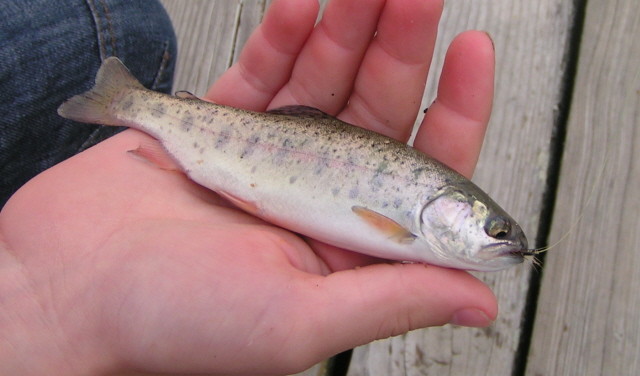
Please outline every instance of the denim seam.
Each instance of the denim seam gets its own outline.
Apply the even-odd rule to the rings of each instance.
[[[164,41],[164,49],[161,60],[159,68],[150,89],[155,91],[161,80],[172,57],[169,51],[170,45],[170,41]]]
[[[106,29],[103,25],[100,13],[96,5],[94,0],[86,0],[88,6],[92,15],[96,28],[97,39],[98,43],[101,60],[103,60],[110,55],[117,55],[116,50],[116,40],[112,22],[111,21],[111,15],[109,9],[104,0],[98,0],[102,8],[106,22]],[[108,54],[107,47],[107,42],[105,36],[106,33],[109,37],[111,50]]]
[[[111,15],[110,10],[107,4],[104,0],[100,0],[100,4],[101,3],[104,10],[104,13],[107,24],[108,32],[110,35],[111,46],[112,50],[112,53],[115,57],[117,55],[116,50],[117,43],[116,40],[116,34],[113,28],[112,18]]]

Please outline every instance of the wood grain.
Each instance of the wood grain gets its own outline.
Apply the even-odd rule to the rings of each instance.
[[[527,369],[527,375],[640,375],[640,166],[638,152],[640,148],[640,70],[638,66],[640,59],[640,13],[636,0],[593,0],[588,2],[573,100],[570,115],[551,239],[552,244],[569,232],[568,237],[547,255]]]
[[[161,2],[171,17],[178,40],[178,54],[176,70],[174,81],[174,90],[187,90],[198,96],[204,95],[211,83],[229,67],[233,59],[236,48],[236,38],[239,34],[238,27],[242,8],[241,1],[165,0]],[[243,29],[255,27],[259,18],[252,26],[247,21]]]

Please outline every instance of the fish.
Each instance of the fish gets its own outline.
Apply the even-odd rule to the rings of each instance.
[[[521,263],[530,253],[525,234],[517,222],[475,184],[446,165],[406,144],[340,120],[315,108],[297,105],[286,106],[265,112],[255,112],[204,101],[187,92],[179,92],[173,96],[146,89],[115,56],[105,59],[97,73],[94,88],[66,100],[58,109],[59,116],[83,123],[131,127],[151,135],[161,143],[166,152],[190,179],[227,199],[240,209],[290,231],[348,250],[395,261],[430,264],[450,268],[480,271],[497,271]]]

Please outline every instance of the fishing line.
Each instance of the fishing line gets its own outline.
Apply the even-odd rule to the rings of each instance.
[[[588,198],[576,221],[572,224],[568,230],[561,238],[551,245],[539,248],[528,249],[521,253],[523,256],[533,256],[541,254],[555,247],[566,239],[575,229],[586,213],[586,208],[590,206],[595,196],[596,189],[600,187],[604,179],[603,178],[606,167],[609,162],[609,150],[605,146],[605,153],[603,157],[602,166],[589,194]],[[536,260],[534,257],[532,261],[536,266]]]

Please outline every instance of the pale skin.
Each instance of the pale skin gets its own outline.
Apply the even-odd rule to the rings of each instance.
[[[305,239],[237,210],[215,194],[189,181],[183,174],[140,161],[126,152],[153,140],[140,132],[129,130],[40,174],[14,195],[0,214],[0,374],[99,375],[145,372],[260,375],[294,373],[343,350],[414,329],[451,323],[469,326],[488,326],[497,316],[496,298],[487,286],[464,271],[421,265],[386,262]],[[317,107],[341,119],[405,141],[418,114],[443,3],[436,0],[333,0],[319,25],[314,28],[318,6],[314,0],[275,0],[243,51],[240,60],[210,88],[206,100],[259,111],[284,105],[301,104]],[[493,94],[494,58],[492,43],[485,33],[470,31],[459,35],[449,47],[436,101],[429,108],[414,145],[469,177],[474,170],[490,114]]]

